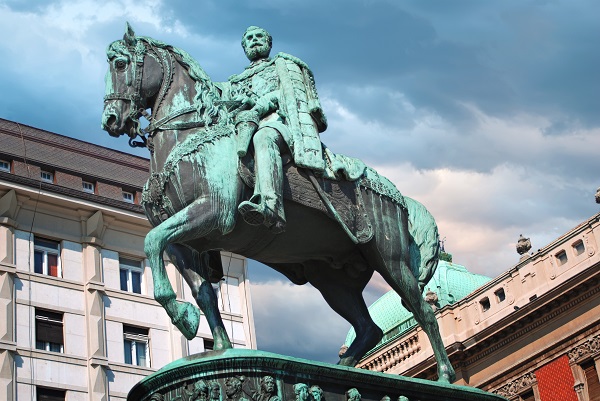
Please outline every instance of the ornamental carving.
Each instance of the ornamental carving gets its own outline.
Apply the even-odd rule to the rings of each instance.
[[[506,398],[510,398],[517,395],[530,388],[536,382],[536,378],[534,372],[530,372],[512,381],[493,391],[493,393],[497,394]]]
[[[582,358],[590,356],[595,353],[600,352],[600,335],[596,335],[596,336],[589,338],[583,343],[575,347],[568,352],[568,357],[570,362],[574,362]]]
[[[516,245],[516,247],[517,253],[523,257],[531,248],[531,245],[530,238],[526,238],[521,234]]]
[[[421,346],[418,340],[418,335],[414,334],[402,342],[394,344],[394,345],[367,362],[357,366],[358,367],[380,372],[384,372],[403,362],[419,352],[421,350]]]

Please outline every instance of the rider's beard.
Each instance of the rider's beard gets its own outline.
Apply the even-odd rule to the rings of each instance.
[[[265,44],[265,45],[247,48],[246,50],[246,54],[249,60],[251,61],[255,61],[259,59],[266,58],[268,57],[271,49],[270,48],[268,44]]]

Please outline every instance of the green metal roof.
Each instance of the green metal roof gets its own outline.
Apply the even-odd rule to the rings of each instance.
[[[438,295],[438,304],[440,308],[448,304],[452,304],[465,297],[484,284],[492,279],[488,276],[471,273],[463,266],[439,260],[438,268],[431,280],[425,288],[424,295],[429,289]],[[384,337],[374,349],[386,344],[410,329],[417,324],[411,313],[402,306],[400,297],[392,289],[376,301],[369,307],[369,311],[374,321],[384,332]],[[355,332],[352,327],[347,335],[345,344],[350,345],[355,337]]]

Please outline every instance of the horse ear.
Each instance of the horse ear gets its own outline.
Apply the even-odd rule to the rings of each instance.
[[[136,43],[135,33],[133,29],[130,24],[126,21],[126,30],[123,39],[127,45],[132,46],[134,46]]]

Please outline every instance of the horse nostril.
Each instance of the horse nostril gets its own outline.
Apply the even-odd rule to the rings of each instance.
[[[106,122],[106,126],[109,127],[113,126],[116,122],[117,119],[115,115],[110,115]]]

